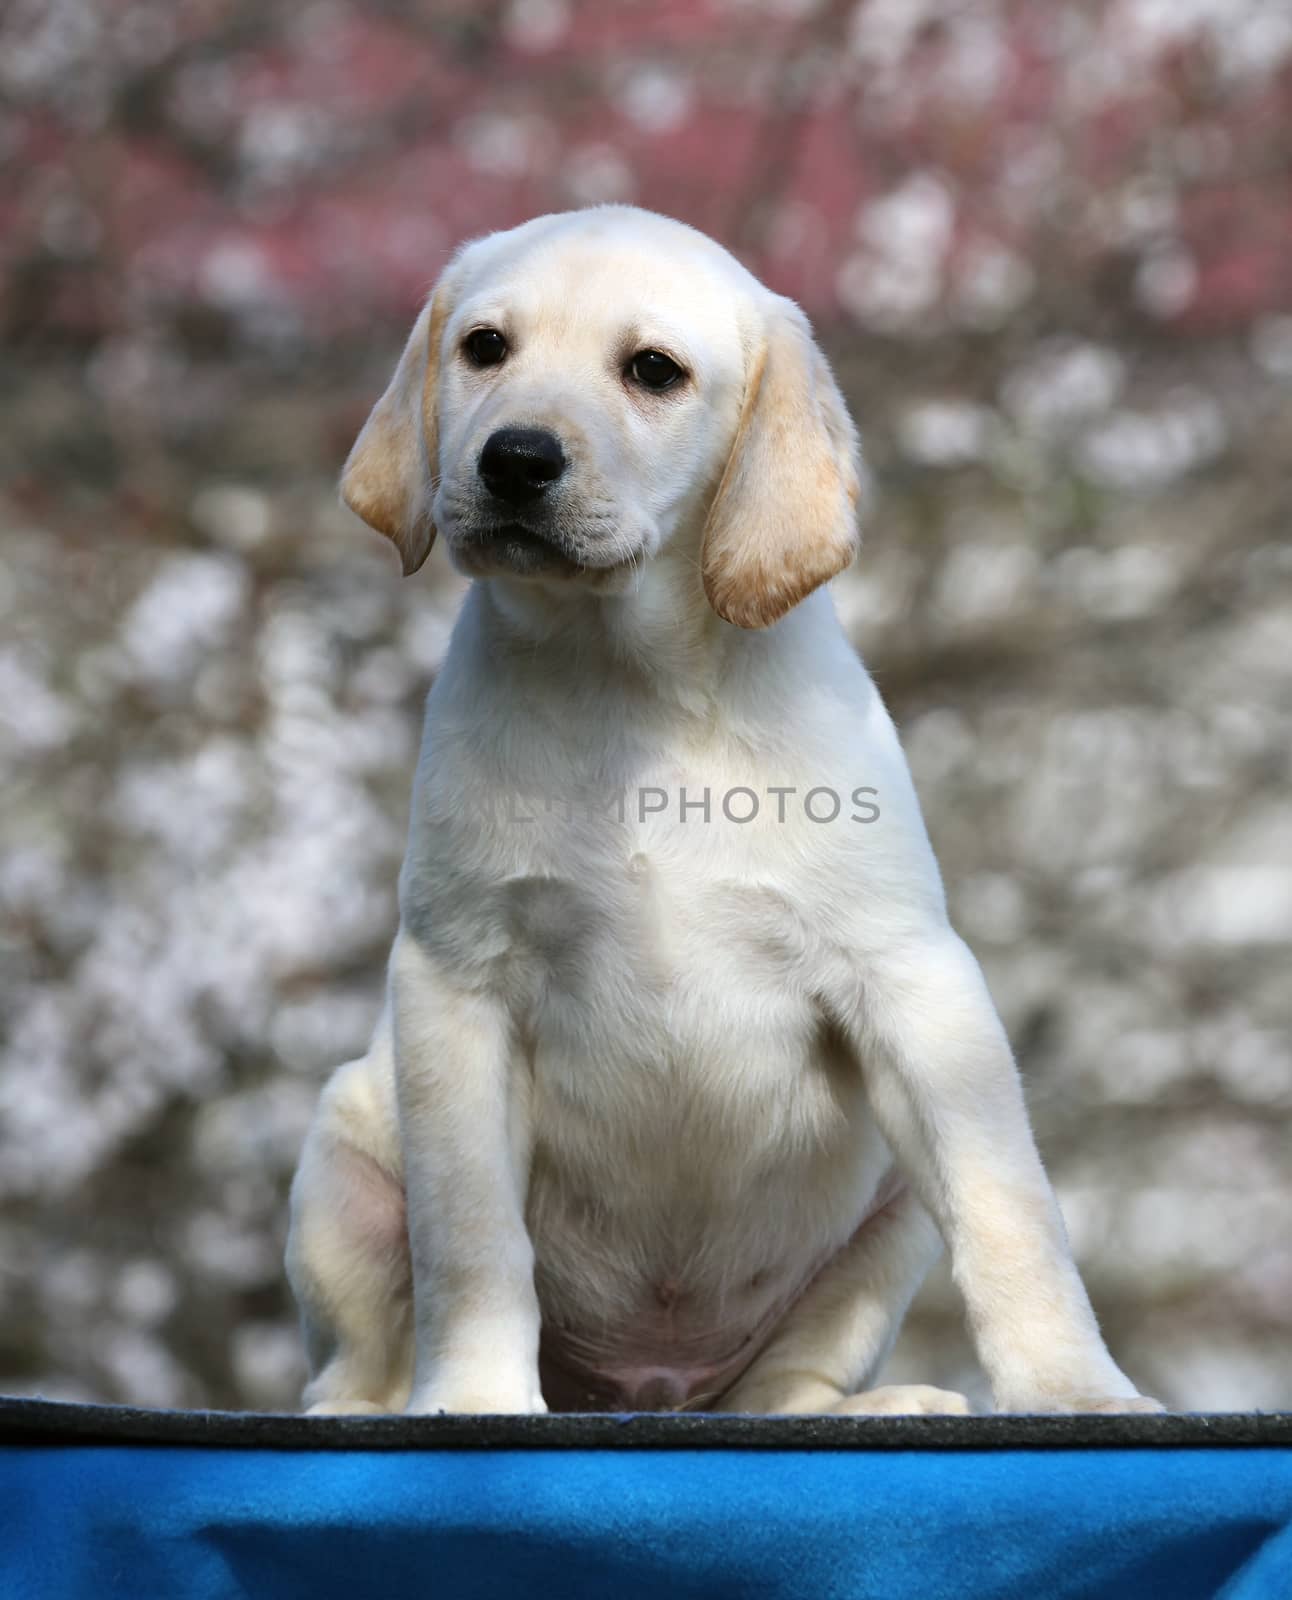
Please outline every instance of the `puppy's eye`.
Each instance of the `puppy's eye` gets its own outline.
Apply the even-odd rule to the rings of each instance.
[[[646,388],[658,391],[670,388],[684,376],[683,371],[673,360],[661,352],[653,350],[645,350],[637,353],[629,363],[629,371],[632,377]]]
[[[468,335],[464,343],[464,349],[470,361],[477,367],[487,367],[499,364],[505,357],[508,351],[507,341],[501,333],[491,328],[478,328]]]

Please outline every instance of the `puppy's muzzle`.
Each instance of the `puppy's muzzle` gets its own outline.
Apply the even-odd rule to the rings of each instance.
[[[485,442],[478,461],[478,475],[492,496],[513,507],[528,506],[538,499],[564,473],[567,463],[561,444],[554,434],[547,430],[507,427],[495,431]]]

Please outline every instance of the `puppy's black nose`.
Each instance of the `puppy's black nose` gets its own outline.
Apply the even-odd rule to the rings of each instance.
[[[510,504],[521,505],[533,500],[563,473],[566,463],[560,442],[551,431],[508,427],[495,431],[484,444],[478,463],[479,476],[492,494]]]

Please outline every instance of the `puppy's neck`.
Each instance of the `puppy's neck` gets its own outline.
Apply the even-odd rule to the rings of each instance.
[[[495,578],[476,583],[482,621],[498,643],[513,645],[536,673],[576,672],[586,681],[599,681],[609,694],[618,686],[670,700],[700,714],[707,714],[716,696],[728,694],[733,675],[747,681],[772,673],[784,684],[814,651],[804,649],[804,640],[839,630],[827,595],[813,595],[777,624],[758,632],[735,627],[716,616],[706,601],[695,554],[685,549],[665,549],[618,592],[598,592],[569,583],[539,583]]]

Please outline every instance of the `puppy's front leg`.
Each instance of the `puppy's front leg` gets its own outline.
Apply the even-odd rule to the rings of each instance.
[[[966,1301],[971,1330],[998,1410],[1032,1412],[1159,1410],[1158,1403],[1142,1399],[1108,1354],[1069,1249],[1060,1213],[1035,1148],[1012,1055],[975,960],[956,935],[944,928],[871,953],[866,962],[864,991],[849,1028],[861,1058],[875,1117],[937,1222],[950,1250],[953,1272]]]
[[[535,1413],[545,1411],[538,1375],[539,1309],[533,1281],[533,1251],[524,1220],[530,1153],[528,1102],[507,1012],[495,996],[456,987],[423,945],[403,931],[392,954],[391,975],[396,1080],[406,1185],[414,1299],[415,1367],[408,1412]]]

